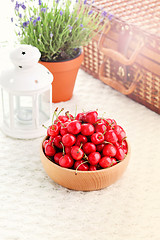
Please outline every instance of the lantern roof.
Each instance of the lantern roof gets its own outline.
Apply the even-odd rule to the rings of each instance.
[[[13,50],[10,54],[10,58],[13,64],[13,68],[6,70],[8,71],[2,71],[0,77],[0,85],[7,90],[13,92],[25,93],[32,92],[38,92],[49,87],[53,80],[53,76],[48,69],[38,62],[40,58],[41,54],[39,50],[35,47],[31,46],[32,45],[21,44]]]

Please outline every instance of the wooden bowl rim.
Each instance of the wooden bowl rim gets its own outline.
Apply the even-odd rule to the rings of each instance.
[[[77,170],[77,174],[96,174],[98,172],[105,172],[110,170],[114,168],[112,167],[117,168],[119,168],[127,159],[130,155],[131,150],[130,145],[126,139],[128,150],[126,157],[121,161],[117,164],[111,167],[106,168],[93,171],[85,171]],[[67,172],[71,172],[75,174],[76,170],[63,167],[60,166],[53,162],[48,159],[44,153],[42,143],[43,145],[43,142],[49,137],[47,136],[42,140],[40,148],[40,152],[43,156],[46,159],[44,160],[50,161],[51,164],[53,164],[53,166],[59,169]]]

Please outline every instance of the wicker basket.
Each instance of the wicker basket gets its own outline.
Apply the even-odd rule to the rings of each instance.
[[[88,46],[84,47],[84,60],[82,64],[82,69],[117,90],[154,111],[160,114],[160,13],[160,0],[131,0],[129,1],[123,0],[95,1],[95,10],[98,11],[103,7],[107,11],[114,15],[110,25],[105,28],[103,32],[96,35]]]

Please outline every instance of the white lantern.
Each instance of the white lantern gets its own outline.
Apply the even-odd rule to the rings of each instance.
[[[39,137],[45,134],[46,131],[42,125],[48,125],[50,121],[51,117],[52,98],[51,89],[51,84],[53,80],[53,75],[42,65],[38,63],[39,59],[41,55],[39,51],[36,47],[29,45],[22,44],[11,52],[10,57],[13,64],[13,68],[7,71],[2,72],[0,78],[0,82],[2,94],[3,121],[2,126],[2,130],[6,135],[17,138],[23,139],[27,139]]]

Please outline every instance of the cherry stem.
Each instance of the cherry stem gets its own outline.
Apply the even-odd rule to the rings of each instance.
[[[62,153],[64,157],[65,153],[65,148],[63,143],[61,142],[60,142],[63,148],[63,153]]]
[[[57,111],[58,111],[58,107],[57,107],[54,112],[52,118],[52,126],[53,124],[54,118]]]
[[[62,111],[65,109],[63,108],[62,108],[57,115],[58,117]]]
[[[56,120],[58,120],[58,123],[59,121],[61,125],[65,128],[65,126],[64,125],[58,117],[59,116],[55,113],[57,117]]]
[[[104,142],[104,143],[113,145],[113,143],[105,141]]]
[[[45,128],[48,129],[45,125],[44,125],[41,126]]]
[[[84,152],[83,159],[87,160],[86,159],[88,160],[88,157]]]
[[[85,161],[79,164],[76,169],[75,174],[76,176],[77,174],[78,168],[83,164],[89,162],[87,161],[89,160]]]

